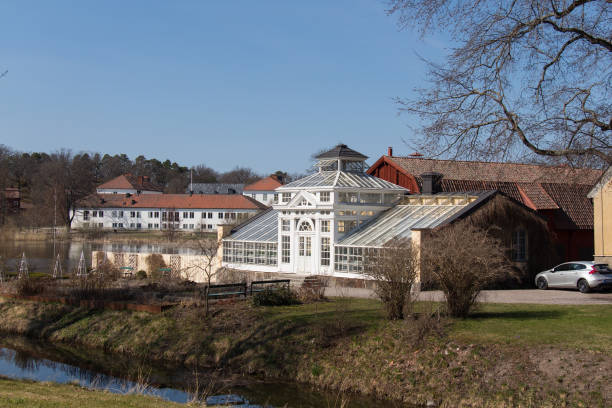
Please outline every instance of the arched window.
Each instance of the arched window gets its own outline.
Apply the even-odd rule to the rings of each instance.
[[[300,225],[299,226],[298,230],[301,231],[312,231],[312,227],[310,223],[307,221],[302,221]]]

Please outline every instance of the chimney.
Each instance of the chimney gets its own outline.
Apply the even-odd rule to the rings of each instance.
[[[421,194],[436,194],[439,190],[439,181],[443,175],[439,173],[433,172],[428,172],[420,175],[421,179],[422,179]]]
[[[386,155],[390,156],[393,156],[393,149],[390,145],[388,148],[388,154]]]
[[[146,177],[142,176],[138,176],[138,183],[139,185],[143,185],[144,181],[144,178]]]
[[[419,158],[423,157],[423,154],[422,154],[418,152],[415,152],[411,154],[410,153],[409,157],[414,158]]]

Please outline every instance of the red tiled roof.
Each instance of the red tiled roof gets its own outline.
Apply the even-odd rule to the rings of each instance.
[[[535,210],[558,210],[554,223],[560,228],[593,229],[593,210],[591,201],[587,196],[588,192],[601,176],[601,170],[555,166],[513,163],[498,163],[426,159],[419,157],[405,157],[383,156],[383,159],[415,177],[420,186],[422,173],[435,172],[443,175],[439,186],[442,191],[450,192],[486,190],[495,189]]]
[[[127,196],[123,194],[93,194],[77,202],[77,207],[82,208],[166,208],[189,209],[264,209],[268,207],[249,197],[235,194],[228,195],[218,194],[213,195],[197,194],[192,195],[188,194],[144,194]]]
[[[524,195],[524,199],[521,201],[528,201],[533,204],[532,208],[541,210],[548,209],[559,209],[559,206],[555,202],[545,190],[540,183],[517,183],[519,189]]]
[[[586,197],[592,186],[573,184],[549,183],[543,183],[542,186],[546,192],[558,205],[567,216],[571,223],[569,227],[575,227],[579,229],[593,229],[594,217],[592,200]]]
[[[480,180],[504,182],[517,182],[530,183],[537,182],[582,184],[593,185],[602,174],[601,170],[578,168],[572,168],[568,166],[550,166],[530,164],[489,162],[461,161],[430,159],[411,157],[394,157],[388,157],[407,172],[416,176],[426,172],[437,172],[443,174],[445,179],[466,180]]]
[[[270,176],[263,179],[257,181],[244,187],[244,191],[272,191],[279,187],[283,185],[276,176]]]
[[[143,191],[156,191],[160,192],[163,191],[163,188],[151,182],[148,177],[139,176],[135,176],[129,173],[117,177],[102,184],[97,187],[100,189],[133,189]]]

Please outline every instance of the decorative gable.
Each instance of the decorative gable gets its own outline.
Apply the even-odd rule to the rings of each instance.
[[[314,194],[304,191],[300,191],[302,192],[297,193],[287,205],[287,207],[308,208],[316,208],[316,204],[317,202],[316,197]]]

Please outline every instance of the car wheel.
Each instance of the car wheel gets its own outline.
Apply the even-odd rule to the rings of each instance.
[[[548,284],[545,278],[541,277],[537,280],[536,284],[538,289],[545,290],[548,288]]]
[[[590,287],[587,281],[583,279],[580,279],[577,284],[578,290],[582,293],[587,293],[590,291]]]

